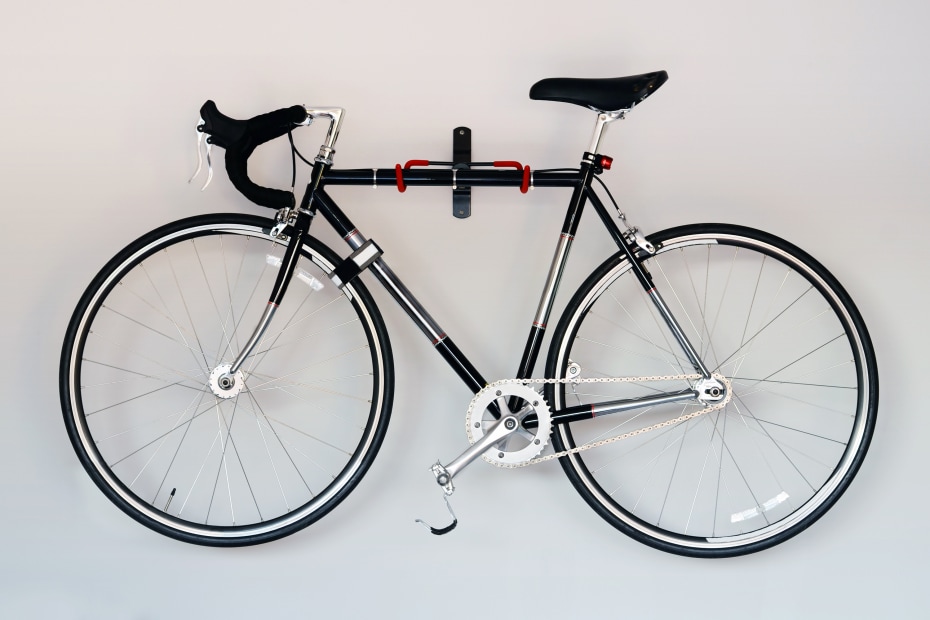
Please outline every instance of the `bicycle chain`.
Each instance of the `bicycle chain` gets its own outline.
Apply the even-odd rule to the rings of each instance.
[[[725,407],[731,399],[732,389],[729,379],[714,372],[713,377],[723,382],[726,386],[726,395],[724,399],[701,410],[682,415],[678,417],[609,438],[592,442],[553,454],[534,458],[521,463],[510,464],[488,461],[499,468],[521,468],[589,450],[666,427],[682,423],[702,415]],[[702,377],[698,374],[675,375],[640,377],[618,377],[559,379],[552,378],[542,379],[518,379],[500,380],[488,385],[476,394],[469,406],[465,419],[470,420],[475,401],[484,391],[494,389],[511,383],[534,384],[565,384],[627,382],[647,382],[681,380],[696,380]],[[470,430],[467,425],[469,441],[473,442]]]

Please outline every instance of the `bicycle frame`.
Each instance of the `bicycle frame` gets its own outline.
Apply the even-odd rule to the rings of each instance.
[[[237,372],[267,328],[288,287],[300,248],[313,220],[319,212],[351,248],[354,253],[337,267],[332,277],[339,287],[368,268],[431,342],[434,347],[470,390],[477,393],[487,385],[487,381],[381,257],[381,250],[363,235],[326,191],[326,186],[353,185],[396,185],[403,192],[407,186],[490,187],[562,187],[573,189],[560,235],[515,379],[529,379],[538,359],[546,327],[584,207],[590,201],[613,240],[624,254],[638,280],[697,373],[706,381],[713,381],[711,374],[657,290],[641,261],[655,250],[633,229],[621,231],[592,187],[593,178],[610,165],[611,159],[596,153],[608,124],[625,117],[623,112],[599,112],[589,149],[584,154],[578,170],[529,172],[528,168],[516,171],[475,167],[462,169],[410,168],[411,162],[402,169],[399,165],[393,170],[376,168],[345,170],[332,169],[333,148],[342,118],[342,109],[307,109],[309,123],[315,116],[330,119],[330,130],[314,162],[310,179],[298,208],[281,210],[274,234],[288,236],[288,245],[266,309],[250,340],[219,381],[232,385]],[[551,423],[559,424],[657,405],[700,398],[703,393],[696,388],[631,399],[620,399],[599,404],[570,407],[551,412]],[[508,402],[500,400],[489,407],[497,420],[508,411]]]
[[[547,323],[585,204],[590,201],[613,239],[625,254],[640,281],[697,372],[708,379],[711,375],[657,291],[649,275],[641,265],[637,247],[627,240],[592,187],[593,176],[599,171],[594,164],[600,157],[587,153],[580,169],[572,172],[536,171],[533,175],[533,187],[572,187],[573,191],[564,222],[516,376],[518,380],[530,378],[539,356]],[[487,386],[487,381],[381,257],[380,253],[369,265],[373,274],[426,336],[437,351],[473,393]],[[328,185],[388,185],[396,182],[396,171],[373,169],[351,170],[332,169],[326,172],[319,184],[309,184],[303,202],[314,216],[318,211],[355,252],[368,241],[324,189]],[[403,171],[404,185],[493,187],[520,186],[523,178],[522,172],[505,170],[457,170],[422,169]],[[699,395],[696,390],[686,390],[633,399],[623,399],[600,404],[569,407],[552,412],[552,423],[559,424],[671,402],[692,400]]]

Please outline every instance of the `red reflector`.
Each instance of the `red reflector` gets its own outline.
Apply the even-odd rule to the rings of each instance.
[[[611,167],[613,159],[608,156],[601,156],[600,162],[600,167],[608,171]]]

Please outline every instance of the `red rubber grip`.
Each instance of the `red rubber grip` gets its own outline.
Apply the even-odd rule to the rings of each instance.
[[[516,161],[493,161],[493,167],[513,167],[523,172],[523,177],[520,189],[521,193],[527,193],[529,187],[530,173],[530,166],[524,166]]]
[[[402,170],[400,164],[396,164],[395,169],[398,190],[402,193],[406,191],[406,186],[403,179],[403,171],[414,166],[427,166],[431,163],[427,160],[408,160],[405,164]]]

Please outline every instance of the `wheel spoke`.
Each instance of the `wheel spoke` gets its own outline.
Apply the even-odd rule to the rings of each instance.
[[[376,454],[389,416],[392,373],[381,318],[358,281],[341,290],[308,291],[295,284],[281,304],[278,316],[230,389],[218,385],[215,369],[240,347],[257,322],[275,275],[266,257],[280,254],[285,245],[269,237],[266,219],[232,216],[243,223],[228,223],[225,216],[205,216],[176,224],[137,242],[97,280],[96,291],[86,296],[69,330],[66,405],[75,450],[87,456],[89,474],[112,491],[110,498],[156,531],[205,544],[248,544],[289,534],[328,512],[356,485]],[[298,268],[323,282],[338,258],[308,238],[298,260]]]
[[[643,261],[673,314],[708,366],[728,379],[732,398],[723,409],[580,453],[567,460],[575,487],[614,525],[639,539],[667,550],[688,555],[738,555],[782,541],[820,515],[816,508],[845,490],[855,460],[847,455],[866,450],[875,406],[867,387],[873,379],[874,363],[868,341],[839,287],[804,255],[784,243],[745,229],[714,234],[709,226],[657,244],[659,251]],[[623,259],[617,259],[574,298],[554,336],[549,368],[566,369],[569,360],[581,367],[584,377],[641,377],[667,375],[670,366],[680,373],[691,372],[689,363]],[[681,416],[681,406],[667,404],[608,420],[609,416],[557,426],[553,438],[554,449],[561,450],[622,435],[634,424],[645,426]],[[661,391],[662,386],[642,380],[621,383],[554,385],[552,408],[584,406]]]

